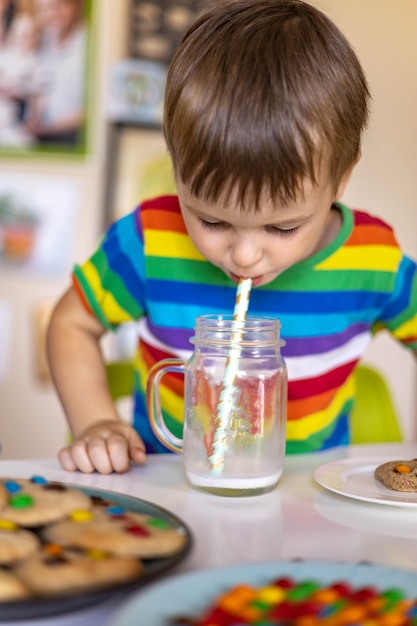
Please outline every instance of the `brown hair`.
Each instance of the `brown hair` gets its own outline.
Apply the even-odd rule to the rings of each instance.
[[[282,202],[295,199],[306,177],[317,183],[317,168],[325,163],[332,186],[336,189],[343,175],[359,156],[362,133],[367,123],[369,94],[367,82],[359,61],[344,35],[322,12],[301,0],[225,0],[217,3],[199,17],[186,34],[169,68],[165,93],[164,132],[176,174],[195,196],[214,202],[221,198],[226,200],[236,190],[242,205],[249,200],[257,206],[265,193]]]

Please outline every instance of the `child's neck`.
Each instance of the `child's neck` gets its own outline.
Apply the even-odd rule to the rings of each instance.
[[[333,242],[336,237],[342,228],[343,222],[342,214],[337,205],[333,204],[328,216],[326,227],[320,240],[319,241],[315,252],[318,252],[326,247]]]

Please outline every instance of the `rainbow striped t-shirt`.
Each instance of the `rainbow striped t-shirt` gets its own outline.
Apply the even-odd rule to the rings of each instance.
[[[390,226],[373,216],[337,203],[343,219],[342,228],[332,243],[311,257],[294,265],[268,284],[251,290],[248,315],[277,316],[282,323],[282,336],[286,343],[282,350],[288,371],[287,453],[299,453],[347,444],[350,440],[349,416],[354,396],[353,371],[375,333],[385,328],[408,349],[417,349],[417,264],[402,253]],[[96,252],[83,265],[75,267],[73,277],[74,283],[86,306],[106,328],[115,330],[122,322],[138,320],[138,344],[136,360],[134,424],[150,452],[167,451],[153,434],[148,421],[145,392],[148,372],[154,363],[164,358],[188,358],[193,350],[190,342],[197,316],[207,313],[229,314],[233,311],[236,286],[222,271],[208,262],[196,249],[187,233],[176,196],[165,196],[146,202],[111,225]],[[174,434],[181,435],[183,414],[183,378],[177,374],[168,374],[162,379],[161,398],[165,419]]]

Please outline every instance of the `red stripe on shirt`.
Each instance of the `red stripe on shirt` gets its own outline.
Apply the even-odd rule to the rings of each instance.
[[[340,388],[347,379],[351,373],[357,361],[355,360],[337,368],[323,375],[309,379],[296,380],[288,383],[288,400],[291,401],[317,396],[330,390]]]

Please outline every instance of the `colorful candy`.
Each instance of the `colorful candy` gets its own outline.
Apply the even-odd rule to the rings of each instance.
[[[255,626],[272,626],[286,624],[293,626],[318,626],[322,624],[329,626],[417,626],[417,598],[413,600],[407,599],[400,589],[392,588],[381,591],[369,585],[355,588],[349,583],[342,581],[326,586],[314,580],[295,581],[289,578],[282,578],[259,588],[245,584],[236,585],[223,593],[201,617],[180,616],[171,620],[170,626],[244,626],[248,624]]]
[[[19,493],[14,495],[9,498],[9,506],[13,508],[20,509],[25,509],[33,506],[34,502],[34,497],[29,494],[23,493]]]
[[[80,510],[73,511],[70,516],[71,520],[77,523],[83,523],[91,521],[93,519],[93,515],[91,511],[82,509],[78,509]]]
[[[0,518],[0,530],[13,532],[17,532],[19,527],[16,523],[10,520]]]

